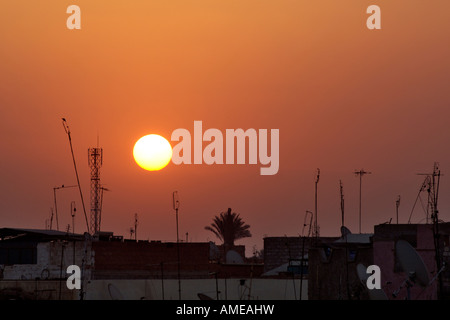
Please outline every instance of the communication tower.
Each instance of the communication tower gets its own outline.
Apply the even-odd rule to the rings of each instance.
[[[91,235],[96,235],[100,230],[101,204],[101,194],[100,173],[100,169],[102,165],[103,152],[102,148],[97,147],[95,148],[88,148],[88,162],[90,169],[91,176],[90,189],[90,203],[91,207],[90,214],[90,222],[89,231]]]

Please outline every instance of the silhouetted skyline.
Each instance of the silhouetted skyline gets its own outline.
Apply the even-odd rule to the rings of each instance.
[[[67,138],[61,123],[62,116],[70,123],[73,146],[86,203],[90,189],[87,149],[98,145],[103,148],[102,184],[111,191],[104,193],[101,229],[128,237],[136,212],[139,216],[139,237],[143,239],[176,240],[175,216],[172,206],[172,192],[177,190],[180,198],[179,219],[180,239],[188,233],[190,241],[220,241],[204,228],[216,215],[230,207],[250,226],[252,237],[236,242],[263,249],[263,236],[300,235],[306,210],[314,211],[314,190],[317,167],[321,173],[318,185],[318,221],[321,236],[338,235],[341,222],[339,181],[344,182],[346,226],[354,233],[358,232],[359,180],[354,171],[364,169],[373,173],[363,178],[362,211],[362,232],[373,232],[373,225],[396,220],[396,200],[400,194],[399,223],[406,223],[423,180],[417,173],[431,172],[434,162],[439,162],[442,175],[439,204],[441,219],[447,222],[450,216],[449,184],[445,175],[450,175],[449,126],[449,102],[450,46],[448,39],[450,4],[438,2],[411,5],[406,0],[382,4],[382,30],[367,30],[364,5],[349,1],[294,2],[290,1],[194,2],[82,2],[82,30],[66,30],[64,9],[57,0],[44,3],[8,2],[0,21],[2,36],[0,75],[0,149],[2,153],[0,188],[0,225],[4,227],[43,228],[54,202],[53,187],[77,184]],[[202,120],[204,128],[256,128],[279,129],[280,139],[279,170],[274,176],[260,176],[258,165],[169,165],[159,172],[147,172],[136,165],[132,153],[134,143],[145,134],[156,133],[170,139],[171,132],[179,127],[193,130],[194,120]],[[71,224],[70,205],[75,200],[78,209],[75,221],[77,232],[85,231],[80,198],[76,188],[58,191],[59,230]],[[412,219],[414,223],[426,221],[422,210],[417,206]]]

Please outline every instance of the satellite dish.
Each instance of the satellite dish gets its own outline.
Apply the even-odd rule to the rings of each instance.
[[[229,250],[226,254],[226,263],[231,264],[243,264],[244,262],[240,254],[237,252],[233,250]]]
[[[108,289],[110,296],[112,300],[124,300],[124,299],[120,291],[119,291],[117,287],[110,283],[109,285],[108,283]]]
[[[351,234],[351,232],[347,227],[343,226],[341,226],[341,236],[343,237],[349,234]]]
[[[388,298],[384,291],[381,289],[368,289],[367,286],[367,279],[369,278],[369,274],[367,273],[367,269],[363,264],[359,263],[357,266],[357,273],[360,280],[363,285],[363,287],[367,290],[370,300],[388,300]]]
[[[209,297],[209,296],[202,293],[198,293],[197,295],[200,300],[214,300],[213,298]]]
[[[396,254],[399,261],[403,270],[412,281],[419,283],[420,286],[425,287],[429,284],[430,280],[428,270],[421,257],[417,252],[407,241],[403,240],[399,240],[396,244]]]
[[[365,286],[369,275],[368,275],[366,271],[367,269],[363,264],[359,263],[357,266],[357,273],[360,280],[363,285]]]

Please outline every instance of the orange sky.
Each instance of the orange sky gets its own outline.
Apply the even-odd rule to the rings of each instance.
[[[373,232],[373,225],[395,218],[395,199],[401,194],[400,221],[406,223],[423,178],[415,173],[432,171],[433,162],[438,161],[444,174],[450,175],[449,127],[450,83],[449,3],[442,1],[336,1],[270,0],[71,1],[49,0],[44,1],[4,0],[0,6],[0,151],[0,227],[43,228],[53,202],[53,186],[76,184],[67,137],[60,121],[63,116],[69,123],[86,204],[89,211],[89,170],[87,164],[87,148],[97,145],[97,133],[104,151],[102,182],[111,191],[105,194],[102,229],[128,236],[136,212],[139,216],[138,237],[144,239],[176,240],[175,219],[171,201],[172,191],[178,190],[180,198],[180,236],[188,232],[191,241],[217,241],[213,234],[203,229],[215,215],[231,207],[251,226],[252,238],[241,242],[261,250],[263,236],[295,236],[301,233],[305,210],[314,210],[314,183],[316,167],[321,169],[319,188],[319,221],[322,235],[338,235],[340,226],[339,179],[344,181],[346,224],[353,232],[358,232],[358,213],[359,181],[351,172],[363,168],[374,173],[363,180],[363,232]],[[144,134],[157,133],[169,138],[172,131],[178,128],[193,130],[193,120],[202,120],[204,129],[280,128],[280,170],[276,176],[259,176],[259,165],[170,165],[160,172],[145,172],[132,159],[133,144]],[[76,232],[86,229],[76,188],[57,191],[61,230],[70,222],[70,201],[77,201]],[[382,12],[382,30],[369,31],[366,27],[366,7],[378,4]],[[78,4],[82,12],[82,30],[66,29],[66,7]],[[450,219],[449,185],[445,176],[441,182],[440,212],[442,220]],[[417,223],[425,217],[422,210],[415,210],[412,221]]]

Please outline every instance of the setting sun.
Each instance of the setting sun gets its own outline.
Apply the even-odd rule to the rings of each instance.
[[[161,169],[165,167],[170,161],[172,157],[172,148],[169,142],[163,137],[159,135],[154,134],[150,134],[142,137],[137,141],[134,147],[133,151],[133,155],[136,162],[140,167],[146,170],[152,171],[156,171]]]

